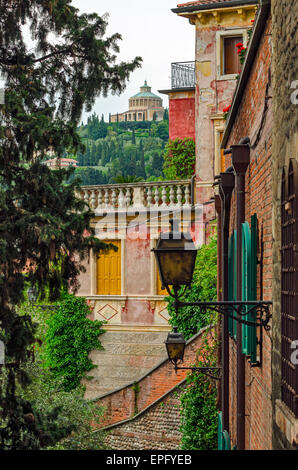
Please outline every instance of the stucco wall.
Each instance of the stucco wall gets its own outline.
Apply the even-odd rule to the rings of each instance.
[[[184,138],[191,138],[195,140],[195,97],[193,92],[189,92],[190,97],[183,97],[181,93],[174,96],[169,95],[169,139],[173,140],[177,138],[183,139]]]

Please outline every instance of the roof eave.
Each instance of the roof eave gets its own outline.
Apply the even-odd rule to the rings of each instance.
[[[172,12],[176,14],[187,13],[193,13],[205,10],[221,9],[236,6],[254,5],[259,3],[259,0],[232,0],[229,2],[224,3],[222,2],[206,4],[182,7],[171,9]]]

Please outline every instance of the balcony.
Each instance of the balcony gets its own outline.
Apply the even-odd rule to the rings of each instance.
[[[196,81],[195,62],[177,62],[171,64],[171,85],[172,89],[190,88],[194,88]]]
[[[92,209],[97,214],[116,211],[158,211],[189,208],[193,205],[192,194],[192,180],[176,180],[178,181],[154,182],[146,182],[123,184],[118,184],[83,186],[77,189],[77,195],[83,199]]]

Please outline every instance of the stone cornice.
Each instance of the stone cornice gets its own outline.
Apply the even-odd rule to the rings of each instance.
[[[257,1],[251,2],[247,2],[235,2],[235,4],[231,6],[229,2],[229,5],[221,4],[217,7],[210,7],[210,5],[204,5],[198,6],[193,10],[189,8],[184,10],[183,8],[171,10],[176,14],[189,19],[190,23],[201,27],[222,26],[239,25],[248,24],[254,16],[257,9]]]

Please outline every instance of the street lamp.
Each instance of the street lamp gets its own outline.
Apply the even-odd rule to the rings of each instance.
[[[182,333],[178,333],[178,329],[176,325],[173,328],[174,331],[169,333],[166,341],[165,342],[169,360],[174,364],[175,368],[176,371],[177,368],[177,363],[179,362],[183,362],[184,352],[186,343],[184,337]]]
[[[180,370],[186,370],[199,371],[212,378],[218,380],[221,378],[220,375],[221,368],[215,367],[178,367],[178,363],[183,363],[184,354],[186,343],[183,334],[178,332],[177,326],[173,326],[174,331],[169,333],[166,341],[165,342],[169,360],[174,365],[175,371]]]
[[[193,302],[184,302],[178,299],[183,294],[180,290],[182,286],[186,287],[191,285],[196,260],[197,250],[189,234],[179,232],[178,225],[179,221],[174,219],[170,221],[171,225],[171,231],[160,233],[156,248],[152,250],[155,255],[162,285],[174,299],[173,304],[177,314],[180,307],[192,306],[197,306],[205,310],[209,309],[227,317],[244,325],[252,326],[260,328],[260,338],[259,342],[260,350],[260,360],[253,365],[256,366],[261,366],[262,358],[262,328],[266,331],[270,330],[269,322],[271,317],[270,308],[273,302],[267,301],[223,301],[203,302],[199,301]],[[177,367],[177,363],[183,361],[183,357],[185,346],[185,342],[182,334],[178,332],[176,326],[174,331],[169,334],[166,343],[169,360],[175,365],[175,370],[184,368]],[[251,312],[254,312],[255,321],[249,320]],[[214,368],[191,368],[192,370],[205,369],[209,371]],[[170,286],[173,286],[174,293],[171,292]]]
[[[179,221],[175,219],[170,221],[171,225],[171,232],[162,232],[158,240],[156,248],[152,250],[154,252],[160,276],[162,287],[167,289],[168,293],[172,295],[169,286],[173,286],[174,292],[178,291],[181,286],[190,286],[192,279],[196,260],[197,250],[189,234],[181,233],[178,228]]]

